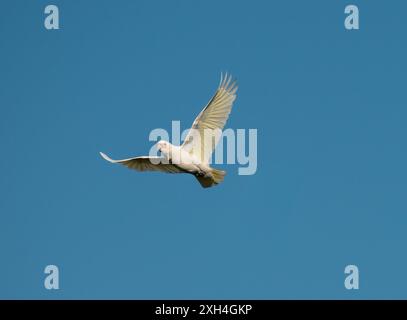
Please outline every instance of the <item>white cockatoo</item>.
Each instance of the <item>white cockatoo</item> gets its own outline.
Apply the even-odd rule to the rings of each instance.
[[[101,156],[106,160],[112,163],[118,163],[139,171],[157,171],[169,173],[186,173],[193,174],[197,179],[203,188],[207,188],[218,184],[223,181],[226,172],[221,170],[214,169],[209,165],[209,161],[214,150],[221,137],[222,131],[231,111],[233,103],[236,98],[237,85],[230,75],[226,74],[223,78],[222,74],[220,84],[214,95],[209,102],[198,115],[181,146],[176,146],[166,141],[162,140],[157,143],[157,149],[161,152],[162,156],[144,156],[131,158],[120,160],[114,160],[110,158],[104,153],[100,152]]]

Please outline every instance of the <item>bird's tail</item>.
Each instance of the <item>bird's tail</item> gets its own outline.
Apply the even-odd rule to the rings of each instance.
[[[224,177],[226,173],[225,171],[215,169],[211,168],[211,175],[207,176],[196,176],[197,179],[203,188],[208,188],[218,184],[224,180]]]
[[[211,171],[211,173],[213,177],[214,182],[217,184],[223,181],[226,174],[226,171],[215,169],[212,168]]]

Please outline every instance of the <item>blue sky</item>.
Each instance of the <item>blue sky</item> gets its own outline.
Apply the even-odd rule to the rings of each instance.
[[[1,2],[0,19],[0,298],[76,299],[180,299],[213,298],[245,299],[302,298],[407,298],[407,258],[405,253],[407,216],[406,89],[406,1],[229,1],[127,1],[52,1],[59,6],[61,29],[51,31],[44,29],[44,9],[48,1],[5,1]],[[140,174],[105,162],[98,155],[99,150],[117,158],[146,154],[152,145],[147,136],[155,127],[171,129],[171,120],[180,120],[185,130],[216,89],[221,71],[231,71],[239,81],[238,96],[227,128],[258,128],[258,170],[254,176],[238,176],[237,165],[221,166],[228,171],[224,184],[205,190],[189,175]],[[360,31],[347,31],[344,27],[344,7],[351,2],[360,9]],[[60,291],[49,291],[43,287],[45,265],[56,264],[60,271]],[[344,287],[344,267],[355,263],[360,269],[360,290],[347,291]]]

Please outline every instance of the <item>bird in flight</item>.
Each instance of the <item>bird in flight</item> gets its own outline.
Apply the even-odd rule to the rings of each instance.
[[[237,85],[230,75],[225,76],[221,75],[221,80],[216,92],[194,121],[183,143],[179,146],[173,145],[167,141],[162,140],[157,143],[157,150],[161,152],[161,156],[142,156],[119,160],[114,160],[110,158],[104,153],[100,152],[101,156],[106,160],[112,163],[118,163],[135,170],[140,171],[156,171],[168,173],[186,173],[194,175],[203,188],[213,187],[223,181],[226,172],[213,168],[209,165],[209,161],[214,150],[221,137],[223,129],[231,111],[233,103],[236,98]]]

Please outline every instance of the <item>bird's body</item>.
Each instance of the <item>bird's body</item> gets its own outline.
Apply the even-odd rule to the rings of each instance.
[[[202,163],[199,158],[195,155],[188,152],[181,146],[176,146],[166,141],[160,141],[158,145],[163,144],[169,144],[169,151],[167,154],[164,148],[160,149],[164,156],[173,164],[177,166],[182,170],[187,171],[185,172],[196,174],[209,173],[211,169],[208,164]]]
[[[198,180],[202,187],[206,188],[216,185],[222,181],[226,172],[210,167],[209,162],[210,157],[216,146],[221,136],[221,132],[231,111],[232,105],[236,97],[237,86],[231,82],[232,78],[227,76],[221,78],[221,82],[215,94],[195,120],[184,142],[181,146],[176,146],[166,141],[161,140],[157,144],[158,150],[162,153],[162,157],[154,157],[148,156],[131,158],[120,160],[113,160],[103,153],[100,153],[104,159],[112,163],[119,163],[136,170],[141,171],[158,171],[170,173],[188,173],[194,175]]]

